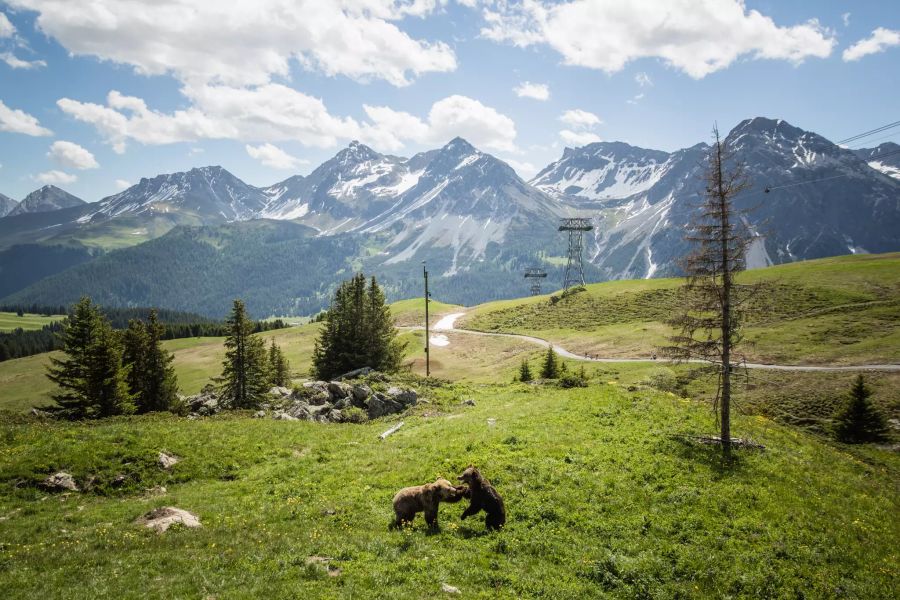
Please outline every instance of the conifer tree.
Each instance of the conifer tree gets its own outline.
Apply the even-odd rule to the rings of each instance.
[[[226,354],[223,364],[223,386],[222,391],[225,402],[232,408],[253,408],[261,402],[267,392],[269,377],[264,343],[261,337],[251,335],[253,331],[253,324],[247,316],[244,303],[237,298],[233,304],[232,312],[226,322],[229,332],[225,340]]]
[[[165,334],[165,327],[158,320],[157,311],[154,309],[149,312],[146,328],[147,335],[146,346],[146,372],[139,407],[140,412],[163,411],[169,410],[176,402],[178,390],[177,379],[173,364],[174,356],[162,346],[162,341]]]
[[[148,358],[147,354],[149,337],[146,326],[142,320],[133,319],[128,322],[128,327],[123,334],[123,362],[129,366],[129,374],[127,380],[130,392],[134,397],[138,412],[144,412],[143,406],[146,399],[145,390],[145,381]]]
[[[102,315],[98,307],[87,297],[83,297],[73,308],[63,327],[62,337],[64,358],[51,357],[46,376],[60,388],[51,395],[59,408],[60,413],[71,418],[94,418],[134,412],[133,398],[128,389],[129,369],[122,364],[121,340]]]
[[[543,362],[541,372],[541,377],[544,379],[554,379],[558,378],[560,374],[559,363],[552,346],[549,346]]]
[[[268,365],[270,377],[270,385],[274,386],[285,387],[289,385],[291,381],[289,364],[282,350],[276,343],[274,339],[272,339],[268,355]]]
[[[389,372],[398,370],[404,347],[396,339],[396,331],[383,293],[373,277],[367,289],[365,276],[360,273],[340,285],[324,318],[324,326],[315,344],[313,359],[313,374],[321,379],[330,379],[343,373],[366,366],[382,371]]]
[[[871,391],[865,383],[863,375],[859,374],[855,379],[845,405],[838,412],[835,417],[836,425],[835,432],[839,440],[849,443],[877,442],[883,440],[888,428],[884,417],[870,402]]]
[[[531,372],[529,363],[527,359],[523,359],[523,360],[520,366],[518,379],[522,382],[528,382],[534,380]]]

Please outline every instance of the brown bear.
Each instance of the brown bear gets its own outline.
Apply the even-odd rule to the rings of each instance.
[[[396,520],[393,525],[397,527],[413,521],[416,513],[423,512],[427,524],[431,527],[436,527],[439,504],[443,502],[455,503],[468,495],[468,488],[464,486],[455,486],[449,481],[443,478],[438,478],[435,482],[401,489],[393,498],[393,505],[396,516]]]
[[[504,526],[506,519],[505,506],[502,498],[490,483],[474,466],[469,465],[458,479],[468,485],[470,504],[462,514],[461,519],[474,515],[483,509],[486,513],[485,524],[488,530],[499,529]]]

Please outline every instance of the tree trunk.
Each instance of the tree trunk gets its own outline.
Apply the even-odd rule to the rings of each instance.
[[[721,264],[723,276],[722,305],[722,361],[721,412],[720,416],[721,426],[720,436],[723,452],[726,457],[730,455],[731,448],[730,417],[731,384],[730,377],[731,373],[730,362],[731,340],[731,262],[729,254],[729,235],[730,231],[728,198],[724,188],[721,155],[721,147],[717,139],[717,158],[716,171],[721,214]]]

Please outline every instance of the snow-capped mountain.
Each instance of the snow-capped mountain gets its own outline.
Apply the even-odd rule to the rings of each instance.
[[[82,222],[125,216],[157,216],[173,214],[204,224],[214,224],[255,218],[264,207],[268,199],[262,191],[245,183],[220,166],[208,166],[184,172],[160,175],[150,179],[142,178],[139,183],[118,194],[103,199],[98,205],[96,211],[82,218]]]
[[[748,259],[750,267],[857,252],[881,252],[900,249],[900,183],[869,166],[851,151],[843,149],[819,135],[799,129],[782,120],[756,118],[743,121],[730,132],[724,141],[735,152],[735,160],[744,163],[752,187],[735,200],[736,207],[748,210],[747,225],[760,240],[752,246]],[[682,237],[703,191],[703,162],[707,147],[703,144],[671,154],[665,173],[648,190],[608,204],[601,212],[592,250],[592,261],[608,278],[636,278],[679,274],[678,261],[690,249]]]
[[[854,154],[867,162],[869,166],[879,171],[896,179],[900,179],[900,145],[892,142],[886,142],[874,148],[865,148],[854,150]]]
[[[4,217],[12,211],[18,204],[18,202],[0,193],[0,218]]]
[[[557,198],[574,198],[580,200],[601,200],[623,198],[646,191],[660,180],[671,166],[670,154],[662,151],[640,148],[621,142],[597,142],[578,148],[566,148],[561,159],[549,165],[535,176],[529,183],[533,186]]]
[[[79,198],[53,185],[46,185],[28,194],[20,203],[9,211],[8,216],[33,213],[48,212],[81,205],[86,203]]]
[[[321,165],[306,177],[294,176],[262,190],[268,201],[258,216],[275,219],[297,219],[326,233],[336,233],[350,230],[390,207],[394,199],[416,183],[419,173],[410,171],[406,159],[378,153],[355,140],[348,147]]]

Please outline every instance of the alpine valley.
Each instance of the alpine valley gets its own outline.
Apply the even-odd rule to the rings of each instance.
[[[220,166],[211,166],[146,179],[116,195],[89,204],[49,185],[18,203],[0,195],[0,304],[70,304],[84,293],[109,306],[160,306],[218,317],[226,313],[234,297],[243,297],[254,315],[310,315],[324,307],[335,284],[357,269],[377,276],[392,299],[420,295],[422,260],[432,275],[432,294],[446,302],[469,304],[522,295],[528,287],[521,274],[526,267],[541,266],[548,270],[547,291],[561,287],[567,241],[557,230],[560,217],[592,217],[595,227],[586,245],[587,281],[678,275],[679,260],[688,251],[683,232],[703,191],[703,167],[707,146],[702,143],[672,153],[635,147],[621,142],[599,142],[571,149],[527,183],[507,164],[457,137],[441,148],[407,158],[382,154],[356,141],[305,176],[295,175],[265,188],[250,186]],[[758,118],[742,121],[725,138],[736,160],[744,164],[751,186],[736,202],[756,238],[747,259],[750,268],[843,254],[900,251],[900,148],[893,144],[851,151],[781,120]]]

